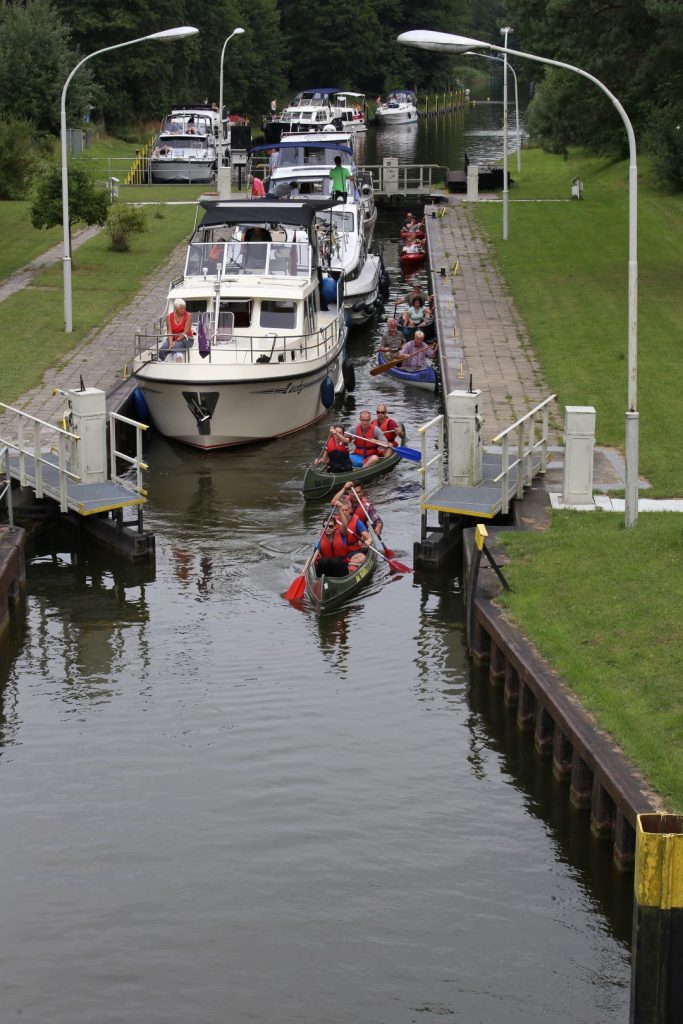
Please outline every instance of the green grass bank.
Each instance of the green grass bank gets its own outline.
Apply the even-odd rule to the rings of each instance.
[[[506,572],[514,589],[504,600],[511,618],[562,675],[601,724],[612,735],[673,810],[683,811],[683,685],[679,669],[683,638],[680,610],[683,605],[683,516],[672,513],[641,513],[636,528],[624,530],[622,515],[554,512],[549,532],[504,534],[513,561]],[[627,375],[627,165],[571,153],[568,160],[534,151],[524,151],[521,179],[511,189],[509,240],[501,241],[501,205],[479,205],[475,216],[490,240],[551,389],[558,392],[560,403],[596,406],[598,443],[623,449]],[[647,496],[683,497],[683,479],[678,426],[683,408],[681,392],[683,313],[679,284],[683,262],[683,197],[662,194],[649,183],[646,161],[639,180],[639,351],[640,471],[653,485]],[[574,175],[584,180],[583,200],[555,203],[514,203],[514,198],[567,198]]]

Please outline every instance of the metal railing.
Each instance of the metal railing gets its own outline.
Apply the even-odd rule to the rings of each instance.
[[[115,412],[109,412],[110,479],[124,488],[146,497],[147,493],[142,484],[142,473],[150,467],[143,461],[142,452],[142,441],[143,431],[149,430],[149,426]],[[117,427],[119,423],[135,428],[136,435],[135,456],[131,456],[117,449]],[[117,459],[127,464],[129,468],[123,476],[117,472]],[[130,470],[134,471],[135,477],[134,484],[130,479]]]
[[[245,334],[223,329],[220,318],[217,322],[211,314],[205,314],[204,326],[206,337],[206,346],[203,351],[196,335],[187,349],[164,347],[169,337],[165,318],[156,319],[146,329],[138,330],[135,337],[135,357],[147,362],[164,361],[171,352],[183,358],[177,362],[202,365],[207,361],[212,364],[215,354],[220,365],[241,365],[277,362],[290,362],[303,361],[333,354],[339,344],[339,340],[344,328],[343,314],[339,314],[332,322],[316,332],[299,335],[279,333],[275,330],[258,335]]]
[[[10,462],[9,447],[5,446],[0,451],[0,463],[4,465],[4,480],[0,484],[0,504],[5,497],[6,501],[8,521],[10,529],[14,527],[12,494],[11,487]]]
[[[43,465],[58,469],[60,511],[64,512],[68,511],[68,498],[67,489],[68,479],[80,482],[80,476],[67,467],[74,464],[75,445],[80,441],[79,435],[58,427],[0,401],[0,407],[6,411],[16,414],[17,438],[16,442],[0,436],[0,444],[6,445],[18,454],[19,483],[23,486],[31,485],[34,489],[36,497],[40,499],[44,496],[43,481]],[[44,457],[42,453],[45,448],[54,453],[55,435],[58,460],[56,466],[54,460]],[[31,480],[27,471],[27,457],[33,460],[35,479]],[[25,428],[29,424],[32,438],[27,442],[25,436]]]
[[[422,460],[418,469],[421,479],[422,499],[426,500],[428,496],[428,480],[429,472],[432,467],[438,467],[438,489],[443,485],[445,474],[444,451],[444,415],[440,414],[417,429],[420,435]],[[428,457],[427,445],[428,433],[435,426],[438,431],[436,438],[437,451],[435,455]]]
[[[502,441],[502,472],[494,478],[493,483],[502,482],[502,513],[506,514],[509,510],[510,496],[522,499],[524,486],[531,486],[534,474],[534,463],[533,456],[540,448],[540,467],[535,471],[541,474],[545,473],[549,459],[548,450],[549,405],[557,397],[553,394],[491,440],[494,444]],[[516,441],[517,457],[510,463],[510,438],[515,431],[517,436]],[[511,496],[510,471],[517,468],[515,493]],[[539,414],[541,415],[541,437],[536,439],[536,431]]]
[[[236,275],[282,276],[309,279],[312,275],[312,250],[308,243],[300,242],[209,242],[191,243],[188,247],[184,276],[211,279]]]
[[[418,195],[430,193],[437,185],[444,185],[447,170],[445,166],[434,164],[383,164],[379,165],[365,165],[362,170],[370,173],[375,195],[393,195],[398,194],[407,195],[411,194]]]

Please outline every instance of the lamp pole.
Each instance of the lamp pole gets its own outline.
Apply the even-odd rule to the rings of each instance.
[[[441,52],[462,53],[474,49],[492,50],[556,67],[578,74],[595,84],[609,99],[621,117],[627,135],[629,151],[628,208],[628,270],[627,409],[625,415],[625,525],[628,529],[636,524],[638,516],[638,471],[639,415],[637,411],[637,238],[637,155],[635,135],[632,124],[621,103],[599,79],[582,69],[567,63],[521,51],[510,50],[493,44],[457,35],[426,30],[415,30],[400,34],[397,41],[405,45]]]
[[[184,38],[198,33],[199,29],[189,26],[183,26],[154,33],[97,50],[83,58],[73,69],[67,78],[62,91],[60,115],[62,197],[63,215],[63,280],[65,333],[71,333],[73,329],[71,263],[71,245],[69,225],[69,208],[66,111],[66,96],[69,84],[78,70],[88,61],[104,53],[150,40],[171,41]]]
[[[521,149],[521,137],[519,113],[518,86],[518,82],[516,72],[512,64],[508,62],[507,68],[513,75],[515,99],[516,131],[517,171],[520,175],[522,170]],[[470,56],[481,57],[485,59],[499,62],[505,64],[504,58],[494,56],[489,54],[479,53],[475,51],[465,51],[463,56]]]
[[[224,169],[225,136],[224,132],[223,101],[224,61],[226,47],[230,40],[236,35],[244,34],[245,29],[241,27],[236,27],[233,31],[226,39],[222,48],[220,64],[219,99],[219,163],[218,172],[219,182],[218,186],[220,195],[222,199],[224,190],[227,197],[231,195],[231,167],[228,167],[228,172],[226,176]]]
[[[508,171],[508,78],[507,74],[508,64],[508,35],[513,30],[509,27],[504,27],[499,30],[504,39],[504,62],[503,105],[503,228],[502,236],[504,241],[509,239],[509,194]]]

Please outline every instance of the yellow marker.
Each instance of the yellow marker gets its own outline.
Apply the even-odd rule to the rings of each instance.
[[[453,337],[457,339],[458,335],[457,329],[457,325],[458,324],[454,323],[453,328]]]
[[[447,308],[450,309],[448,310],[452,309],[452,301],[450,297],[449,296]]]
[[[454,275],[458,273],[459,267],[459,262],[457,259],[453,265],[452,272]]]
[[[463,364],[461,361],[459,368],[458,378],[463,380],[464,376],[464,369]]]
[[[485,544],[485,541],[488,535],[487,530],[484,524],[479,523],[476,527],[475,532],[475,543],[478,550],[482,551]]]
[[[128,371],[128,367],[126,363],[123,368],[122,374],[122,378],[125,380],[127,379],[129,375]]]

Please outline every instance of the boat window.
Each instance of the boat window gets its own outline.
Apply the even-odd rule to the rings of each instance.
[[[354,214],[350,211],[340,212],[342,211],[333,211],[331,214],[333,228],[338,232],[353,232],[355,228]]]
[[[296,306],[294,302],[286,300],[268,300],[262,299],[260,309],[260,327],[269,328],[292,329],[296,327]]]
[[[307,297],[305,303],[305,325],[304,330],[306,334],[313,334],[315,331],[316,318],[315,293],[311,292]]]
[[[247,328],[251,326],[252,310],[252,300],[245,298],[232,298],[228,299],[221,299],[219,310],[219,317],[224,314],[231,313],[234,318],[234,326],[237,328]]]

